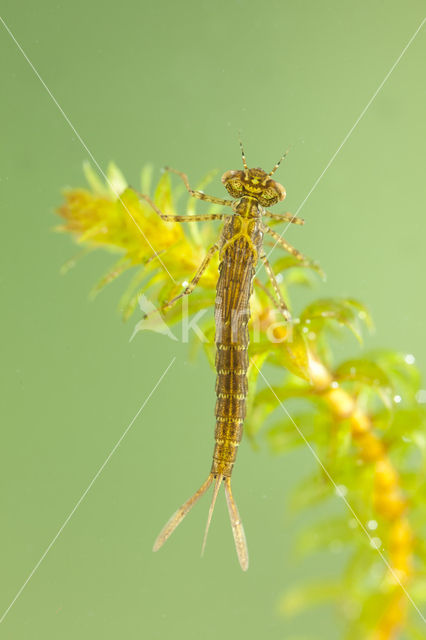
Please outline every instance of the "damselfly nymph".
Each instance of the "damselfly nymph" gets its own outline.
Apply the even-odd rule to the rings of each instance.
[[[270,234],[275,242],[303,263],[308,264],[309,260],[261,220],[265,217],[293,224],[303,224],[303,220],[289,213],[277,214],[269,212],[268,208],[284,200],[286,193],[284,187],[272,178],[285,154],[268,174],[260,168],[248,168],[244,152],[241,144],[243,169],[227,171],[222,177],[222,182],[232,199],[220,199],[191,189],[186,174],[170,169],[182,179],[189,193],[195,198],[230,208],[231,212],[200,215],[164,215],[148,196],[140,194],[164,221],[185,222],[223,220],[224,224],[219,240],[207,252],[195,275],[181,294],[168,301],[162,308],[164,312],[184,296],[191,294],[215,253],[219,251],[219,275],[217,280],[215,305],[216,347],[216,414],[215,444],[211,469],[207,478],[198,491],[181,506],[166,524],[155,541],[154,552],[162,546],[201,496],[213,485],[213,495],[208,515],[202,549],[204,548],[218,492],[223,482],[238,558],[242,569],[247,570],[249,561],[246,540],[242,523],[231,489],[231,476],[242,434],[246,410],[248,358],[250,303],[256,266],[262,261],[275,292],[269,296],[286,321],[290,322],[290,314],[273,271],[264,250],[263,241],[264,234]]]

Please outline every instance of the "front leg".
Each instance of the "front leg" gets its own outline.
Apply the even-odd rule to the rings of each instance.
[[[186,222],[203,221],[222,220],[228,217],[233,214],[216,214],[176,215],[172,215],[164,214],[155,204],[150,197],[137,191],[133,189],[139,198],[145,200],[159,216],[163,221],[168,222]]]
[[[215,198],[217,197],[207,195],[202,192],[191,189],[188,179],[187,175],[179,171],[169,167],[165,167],[165,170],[174,173],[180,177],[183,181],[188,192],[195,198],[224,206],[228,206],[232,207],[233,201],[225,199]]]

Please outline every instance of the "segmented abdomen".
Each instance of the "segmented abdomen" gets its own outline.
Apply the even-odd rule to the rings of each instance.
[[[217,398],[215,414],[216,414],[215,447],[213,456],[212,473],[230,477],[237,452],[237,448],[242,437],[243,425],[246,412],[248,353],[249,334],[247,325],[250,317],[249,299],[251,294],[255,263],[255,256],[253,246],[245,236],[241,236],[226,247],[219,269],[220,273],[217,286],[215,309],[216,335],[216,365],[217,373],[216,390]]]

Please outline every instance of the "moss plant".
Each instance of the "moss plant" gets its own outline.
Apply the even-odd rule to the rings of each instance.
[[[259,281],[252,299],[252,330],[258,333],[250,348],[250,391],[246,435],[255,442],[266,441],[273,455],[284,455],[296,446],[309,444],[320,462],[315,477],[308,477],[294,497],[294,507],[309,509],[337,492],[347,504],[342,517],[317,520],[313,528],[304,532],[298,543],[300,554],[346,547],[348,559],[342,575],[330,582],[314,582],[297,586],[283,596],[280,607],[284,615],[292,615],[327,599],[335,602],[346,621],[345,638],[379,640],[424,637],[424,626],[416,607],[426,601],[426,579],[424,571],[424,516],[421,496],[424,491],[426,446],[424,433],[426,392],[421,390],[419,374],[412,355],[386,351],[362,353],[355,359],[339,361],[336,345],[343,335],[342,327],[350,330],[361,342],[362,327],[370,324],[368,313],[359,302],[349,299],[322,299],[313,301],[296,316],[290,331],[271,308],[268,286]],[[108,175],[109,188],[101,183],[88,165],[85,169],[90,188],[68,190],[58,212],[64,221],[59,230],[69,232],[84,249],[107,248],[119,252],[119,260],[94,288],[94,294],[128,268],[135,274],[119,305],[125,320],[137,310],[139,297],[144,295],[157,307],[181,291],[182,283],[193,275],[215,237],[215,225],[166,223],[130,189],[118,169],[111,165]],[[302,267],[294,258],[277,251],[274,266],[287,300],[300,286],[312,283],[316,266]],[[213,260],[189,300],[190,313],[213,306],[218,262]],[[154,189],[154,201],[164,213],[174,213],[177,192],[171,189],[169,176],[164,174]],[[204,345],[208,356],[212,360],[214,327],[208,320],[202,330],[211,339]],[[169,327],[180,320],[181,306],[177,305],[166,312],[164,319]],[[147,166],[142,173],[142,192],[150,193],[151,170]],[[261,369],[266,361],[274,368],[274,385],[269,385]],[[297,398],[298,411],[290,416],[282,403]],[[190,215],[194,210],[195,202],[190,200],[186,209]],[[144,320],[140,320],[136,330],[144,328]],[[159,313],[155,322],[163,322]]]

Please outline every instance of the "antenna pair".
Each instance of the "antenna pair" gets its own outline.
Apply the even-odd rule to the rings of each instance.
[[[281,157],[278,162],[274,165],[273,169],[267,174],[267,176],[263,182],[263,184],[265,184],[267,179],[268,178],[272,176],[278,168],[283,159],[285,159],[285,158],[289,152],[289,150],[287,150]],[[246,171],[245,172],[246,177],[249,169],[248,168],[244,150],[243,145],[241,140],[240,138],[239,142],[241,150],[244,169]]]

